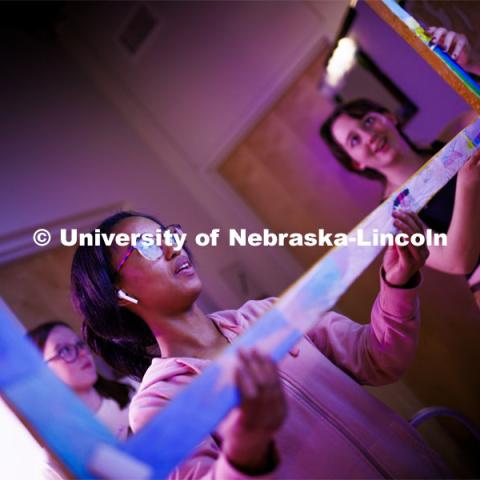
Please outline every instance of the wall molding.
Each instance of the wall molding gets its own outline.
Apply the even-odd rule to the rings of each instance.
[[[126,202],[118,202],[112,204],[63,217],[41,224],[36,224],[13,231],[6,234],[0,235],[0,265],[5,264],[29,255],[41,253],[53,248],[60,246],[60,229],[65,228],[69,229],[76,228],[83,232],[90,231],[106,217],[116,212],[127,208]],[[39,247],[34,243],[32,238],[35,231],[41,228],[47,229],[51,234],[51,241],[46,247]]]

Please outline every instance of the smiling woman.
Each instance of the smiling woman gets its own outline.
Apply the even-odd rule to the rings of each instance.
[[[321,127],[320,134],[335,157],[345,168],[357,174],[382,182],[384,186],[384,199],[397,189],[443,146],[442,142],[435,142],[428,148],[421,148],[414,144],[398,126],[396,118],[385,107],[367,99],[359,99],[337,107]],[[480,207],[480,153],[478,149],[470,158],[451,181],[433,197],[419,215],[427,226],[438,232],[447,233],[448,243],[443,246],[431,247],[427,266],[447,273],[467,275],[478,305],[480,308],[480,298],[478,290],[480,255],[480,224],[477,220]]]
[[[382,181],[385,186],[384,198],[402,184],[405,178],[407,168],[414,171],[420,167],[426,159],[433,155],[438,149],[438,144],[425,148],[417,146],[404,132],[399,126],[395,116],[391,113],[385,107],[367,99],[360,99],[338,106],[321,127],[320,132],[322,137],[338,161],[348,170],[368,178]]]

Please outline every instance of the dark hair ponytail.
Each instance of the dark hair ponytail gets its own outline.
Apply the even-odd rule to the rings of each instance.
[[[112,380],[110,380],[98,374],[97,375],[97,381],[93,386],[102,398],[110,398],[117,402],[120,408],[122,409],[129,404],[131,395],[133,391],[133,387],[127,384]],[[71,326],[64,322],[55,320],[40,325],[35,328],[30,330],[27,335],[42,353],[43,353],[48,337],[54,328],[60,326],[72,329]]]
[[[97,380],[94,386],[99,395],[105,398],[109,398],[114,400],[118,404],[120,409],[122,409],[129,405],[131,396],[134,391],[134,389],[131,385],[113,380],[108,379],[99,374],[98,375]]]
[[[109,252],[105,246],[79,246],[73,258],[71,276],[72,300],[84,319],[82,331],[85,340],[92,350],[102,358],[113,368],[120,373],[140,380],[151,363],[152,359],[160,354],[156,340],[148,326],[140,317],[123,307],[119,306],[115,284],[116,274],[111,265]],[[120,212],[108,218],[97,227],[101,233],[111,233],[115,225],[122,220],[132,217],[141,217],[148,218],[164,228],[162,223],[152,216],[134,212]]]
[[[344,114],[356,119],[361,119],[369,113],[373,112],[382,114],[389,113],[389,110],[383,106],[373,101],[366,99],[359,99],[337,106],[320,128],[320,135],[325,142],[336,159],[348,170],[364,177],[371,179],[378,180],[385,184],[385,177],[375,169],[367,168],[361,171],[355,168],[351,157],[335,139],[332,132],[332,127],[337,118]],[[428,157],[433,156],[440,148],[441,142],[433,142],[430,147],[423,148],[415,144],[404,132],[401,128],[397,126],[398,132],[414,152],[420,155]]]

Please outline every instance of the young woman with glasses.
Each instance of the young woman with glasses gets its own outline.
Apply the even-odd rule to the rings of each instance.
[[[111,431],[118,439],[126,439],[128,434],[128,408],[133,389],[130,385],[107,379],[97,373],[93,357],[88,347],[66,323],[58,321],[52,321],[41,325],[28,332],[28,336],[39,349],[46,363],[57,376],[61,380],[75,392],[80,398]]]
[[[417,288],[420,280],[418,271],[428,254],[426,248],[409,246],[388,248],[383,263],[380,292],[373,307],[370,324],[362,325],[332,311],[320,316],[317,324],[277,367],[268,356],[253,349],[239,352],[235,378],[242,402],[175,472],[176,478],[245,478],[270,473],[280,478],[372,478],[441,477],[446,471],[441,461],[425,444],[410,425],[364,390],[360,384],[380,385],[396,381],[408,367],[415,354],[419,328]],[[141,242],[132,247],[80,246],[75,253],[72,266],[72,290],[74,301],[84,319],[83,334],[90,347],[121,373],[137,377],[142,383],[130,406],[130,423],[134,432],[140,429],[233,341],[271,307],[274,299],[248,302],[236,310],[228,310],[205,315],[195,303],[203,287],[188,250],[177,251],[168,246],[149,248]],[[163,225],[154,217],[133,212],[121,212],[105,220],[98,228],[104,233],[150,234]],[[395,223],[407,235],[422,231],[416,215],[405,213]]]
[[[134,390],[131,385],[107,379],[97,373],[93,357],[87,345],[72,329],[68,324],[60,321],[52,321],[40,325],[29,331],[27,335],[38,348],[47,364],[57,376],[61,380],[72,389],[95,415],[118,439],[125,440],[129,433],[128,410],[130,399]],[[55,460],[47,454],[46,462],[40,477],[46,480],[61,480],[66,477],[64,470]]]

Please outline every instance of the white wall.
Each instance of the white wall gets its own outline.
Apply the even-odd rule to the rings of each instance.
[[[214,165],[249,126],[280,93],[290,80],[315,52],[315,46],[322,37],[321,18],[317,12],[301,3],[274,4],[265,2],[188,4],[152,4],[163,23],[155,40],[158,48],[146,49],[133,61],[119,50],[115,35],[124,24],[131,3],[93,3],[94,11],[87,9],[76,20],[65,24],[62,40],[69,51],[68,55],[59,46],[32,39],[23,34],[5,33],[0,50],[8,75],[1,76],[2,106],[0,199],[3,212],[0,224],[0,239],[31,245],[30,236],[34,227],[52,224],[79,214],[126,203],[136,209],[159,215],[165,222],[181,222],[189,232],[208,231],[214,227],[227,228],[244,226],[254,231],[264,227],[245,205],[215,173]],[[194,250],[212,307],[236,306],[243,300],[243,293],[228,285],[221,272],[236,266],[252,280],[253,291],[248,294],[278,294],[302,272],[295,261],[282,249],[224,248]],[[108,8],[107,16],[98,12]]]

